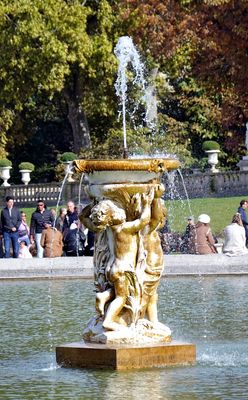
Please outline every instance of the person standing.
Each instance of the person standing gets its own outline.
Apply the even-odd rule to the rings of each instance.
[[[13,251],[13,257],[18,259],[19,247],[18,237],[19,238],[18,230],[21,223],[21,216],[20,212],[18,208],[14,206],[14,198],[11,196],[6,196],[6,207],[2,210],[1,215],[1,221],[2,227],[1,238],[3,234],[4,241],[5,253],[5,258],[10,258],[10,250],[11,244]]]
[[[68,201],[67,206],[67,211],[64,219],[63,226],[63,233],[65,233],[69,230],[72,223],[76,223],[77,220],[78,222],[78,213],[76,209],[75,204],[73,201]]]
[[[63,226],[65,218],[67,211],[67,209],[63,207],[59,209],[59,215],[56,219],[55,226],[55,228],[61,232],[63,232]]]
[[[44,249],[44,257],[55,258],[53,257],[58,257],[62,256],[63,248],[63,246],[62,233],[54,227],[50,225],[47,229],[43,230],[40,243],[41,243],[41,245]]]
[[[84,246],[86,238],[83,231],[81,229],[81,223],[78,221],[74,221],[71,225],[69,229],[65,232],[63,239],[64,245],[64,249],[66,256],[71,256],[75,257],[78,256],[82,256],[84,253]]]
[[[45,203],[42,199],[37,202],[37,207],[35,211],[33,212],[31,217],[30,234],[30,239],[31,245],[34,241],[36,242],[37,250],[37,257],[39,258],[43,258],[43,247],[42,247],[40,242],[41,242],[42,231],[47,228],[54,224],[54,217],[52,213],[48,210],[47,211]]]
[[[240,201],[240,205],[237,211],[241,216],[242,222],[245,229],[246,239],[246,247],[248,247],[248,222],[247,217],[246,210],[248,206],[248,201],[244,199]]]
[[[30,235],[30,229],[27,223],[26,219],[26,215],[24,211],[21,211],[21,223],[18,229],[18,235],[19,237],[18,242],[20,243],[23,241],[25,241],[27,246],[31,245],[30,244],[29,233]]]

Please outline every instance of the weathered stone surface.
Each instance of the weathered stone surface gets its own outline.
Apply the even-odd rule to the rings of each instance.
[[[120,331],[105,331],[102,326],[103,318],[96,316],[91,318],[83,332],[83,338],[86,342],[90,342],[108,344],[146,344],[150,343],[153,344],[159,342],[171,342],[171,332],[170,328],[160,322],[154,323],[145,319],[139,319],[136,324],[131,325],[133,326],[127,327],[123,326]]]
[[[195,363],[196,359],[196,348],[194,344],[173,341],[170,343],[161,343],[141,345],[108,345],[83,342],[78,342],[70,343],[56,347],[56,360],[58,364],[65,367],[88,368],[104,368],[120,370],[131,369],[137,369],[159,367],[182,365],[190,365]]]

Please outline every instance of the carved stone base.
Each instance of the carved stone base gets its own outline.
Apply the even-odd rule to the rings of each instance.
[[[95,316],[91,318],[83,332],[83,339],[86,342],[90,342],[115,345],[124,344],[136,344],[136,345],[161,342],[171,342],[171,332],[170,328],[159,322],[155,324],[145,319],[141,319],[137,321],[136,325],[130,327],[126,327],[122,325],[119,325],[120,330],[114,331],[106,331],[102,326],[102,317]]]
[[[194,344],[184,343],[173,341],[170,343],[161,343],[142,345],[108,345],[82,342],[78,342],[70,343],[56,347],[56,360],[58,364],[64,367],[114,369],[118,370],[147,368],[194,364],[196,360],[196,348]]]

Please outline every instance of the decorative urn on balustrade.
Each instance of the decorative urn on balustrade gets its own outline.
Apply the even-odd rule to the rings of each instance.
[[[58,160],[63,163],[64,167],[64,174],[68,176],[67,181],[70,182],[74,182],[74,180],[72,177],[74,171],[72,168],[72,163],[77,157],[75,153],[71,152],[65,152],[58,156]]]
[[[0,159],[0,176],[3,181],[3,182],[1,186],[6,187],[11,185],[8,182],[8,181],[10,177],[10,171],[12,168],[12,163],[9,159],[5,158],[2,158],[4,159]]]
[[[212,172],[210,173],[215,173],[219,172],[219,169],[215,168],[218,163],[218,155],[220,152],[220,147],[218,143],[214,141],[209,141],[211,140],[203,142],[202,149],[204,150],[208,157],[208,163],[211,167],[210,171]]]
[[[28,185],[31,179],[31,172],[34,171],[35,167],[31,162],[21,162],[18,167],[19,167],[19,172],[21,173],[22,177],[21,179],[24,184],[24,185]]]

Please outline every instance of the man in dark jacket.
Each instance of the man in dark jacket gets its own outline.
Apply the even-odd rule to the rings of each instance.
[[[19,239],[18,230],[21,223],[21,216],[20,212],[18,208],[14,206],[14,198],[11,196],[6,196],[6,207],[2,210],[1,215],[1,239],[3,235],[4,240],[5,254],[5,258],[10,258],[10,247],[12,244],[13,252],[13,257],[18,259],[19,248],[18,237]]]
[[[248,206],[248,201],[246,200],[241,200],[240,203],[240,207],[238,209],[238,213],[242,214],[241,215],[242,222],[245,229],[246,235],[246,247],[248,247],[248,222],[246,213],[245,209],[246,210]]]
[[[40,243],[43,229],[46,229],[52,225],[53,227],[54,221],[54,217],[52,213],[48,210],[47,211],[46,206],[43,200],[39,200],[37,204],[37,206],[36,211],[33,212],[31,217],[30,234],[30,242],[33,243],[35,239],[37,250],[37,257],[42,259],[43,255],[43,249]]]
[[[83,231],[80,228],[81,223],[80,225],[77,221],[72,223],[70,227],[65,233],[63,241],[64,241],[64,249],[66,256],[82,256],[84,253],[84,246],[86,238]]]
[[[76,222],[78,219],[78,213],[76,209],[75,204],[73,201],[69,201],[67,204],[67,212],[64,219],[63,228],[63,233],[65,234],[70,228],[71,224]]]

